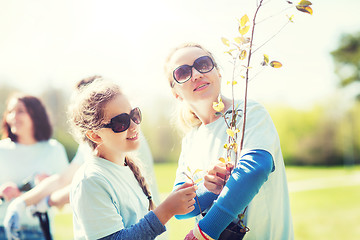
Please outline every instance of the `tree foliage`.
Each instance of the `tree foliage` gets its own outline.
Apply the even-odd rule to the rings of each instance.
[[[339,45],[337,49],[331,52],[335,65],[335,72],[340,79],[341,86],[346,86],[352,83],[360,80],[360,32],[353,34],[345,34],[341,37]]]

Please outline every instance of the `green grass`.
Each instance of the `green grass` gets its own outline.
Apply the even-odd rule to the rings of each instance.
[[[335,187],[328,186],[327,188],[295,192],[290,192],[290,197],[295,236],[295,240],[348,239],[360,239],[360,229],[358,226],[360,222],[360,183],[359,185]],[[353,174],[360,174],[360,166],[352,168],[336,167],[287,167],[287,177],[289,182],[296,182],[311,179],[315,180],[339,176],[347,176]],[[164,198],[171,191],[175,177],[176,167],[176,163],[155,164],[156,177],[159,189]],[[68,210],[61,211],[56,215],[55,222],[56,233],[55,234],[55,240],[67,240],[72,238],[71,215]],[[192,229],[194,221],[192,219],[188,220],[177,220],[173,217],[167,225],[168,230],[169,240],[173,240],[184,239],[185,235]]]

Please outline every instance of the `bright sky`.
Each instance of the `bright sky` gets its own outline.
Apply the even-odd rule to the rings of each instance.
[[[214,53],[223,69],[223,79],[230,80],[232,69],[224,52],[225,48],[221,41],[221,37],[234,38],[237,32],[237,21],[245,12],[251,18],[254,12],[255,0],[154,0],[150,1],[88,0],[75,1],[71,0],[54,1],[42,0],[8,0],[0,0],[0,83],[12,84],[31,94],[39,94],[45,85],[71,90],[76,81],[97,73],[116,81],[129,93],[140,98],[140,102],[148,102],[158,96],[170,97],[170,92],[163,74],[163,65],[167,54],[171,48],[185,41],[195,41],[204,45]],[[342,32],[353,33],[360,30],[360,18],[358,12],[360,8],[360,0],[312,0],[314,13],[312,16],[296,11],[289,12],[295,15],[294,24],[290,24],[263,48],[259,50],[259,54],[265,53],[284,64],[282,69],[267,69],[250,82],[250,96],[263,102],[279,101],[298,107],[303,107],[325,98],[334,91],[337,81],[329,52],[336,49]],[[256,38],[259,46],[263,40],[275,33],[286,22],[285,12],[258,25]],[[272,0],[260,10],[259,20],[277,13],[288,6],[285,0]],[[225,84],[224,91],[228,91]]]

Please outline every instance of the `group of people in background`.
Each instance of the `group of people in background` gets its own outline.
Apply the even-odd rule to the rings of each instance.
[[[173,191],[164,200],[160,201],[154,173],[151,151],[140,129],[142,119],[141,110],[136,106],[132,106],[126,95],[116,83],[98,76],[83,79],[77,83],[68,108],[68,117],[72,134],[79,144],[77,153],[69,164],[65,149],[57,140],[51,138],[52,128],[45,107],[37,97],[21,94],[11,95],[7,102],[2,124],[2,138],[0,145],[0,239],[51,239],[52,206],[60,207],[69,202],[73,212],[73,227],[74,239],[158,239],[166,237],[166,223],[174,216],[178,219],[196,217],[196,223],[184,239],[294,239],[284,164],[280,147],[280,141],[274,125],[267,111],[257,102],[249,101],[247,107],[247,121],[243,149],[239,152],[237,165],[232,167],[218,160],[226,155],[227,125],[212,107],[220,96],[224,104],[224,112],[232,108],[243,109],[244,103],[243,99],[230,100],[221,94],[221,75],[216,61],[212,53],[199,44],[187,43],[171,51],[165,64],[165,73],[173,95],[179,103],[178,122],[184,132]],[[202,169],[194,177],[202,180],[195,183],[188,178],[186,171],[190,169]],[[240,116],[237,122],[239,130],[242,122]]]

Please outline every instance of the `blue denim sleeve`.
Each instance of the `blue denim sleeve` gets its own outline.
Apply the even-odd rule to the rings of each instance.
[[[274,169],[274,165],[272,156],[269,152],[262,150],[252,150],[242,156],[237,166],[233,171],[223,190],[214,204],[203,219],[199,221],[199,226],[203,232],[204,232],[214,239],[218,239],[222,231],[236,218],[238,214],[242,212],[258,192],[261,187],[267,180],[269,175]]]
[[[154,211],[151,211],[143,217],[139,222],[129,227],[116,232],[107,236],[103,238],[100,239],[103,240],[135,240],[133,239],[150,240],[155,239],[157,236],[166,231],[166,227],[161,223],[157,217],[153,212]]]
[[[195,209],[189,213],[182,215],[175,215],[175,218],[180,220],[189,218],[194,217],[200,214],[200,209],[201,207],[201,211],[203,211],[208,208],[210,207],[213,202],[218,196],[218,195],[211,192],[204,186],[203,181],[202,183],[198,185],[198,187],[197,192],[196,190],[197,199],[195,197]],[[183,184],[183,182],[175,185],[176,186]],[[199,201],[199,203],[198,203],[197,198]],[[200,207],[199,209],[199,204],[200,203]]]

